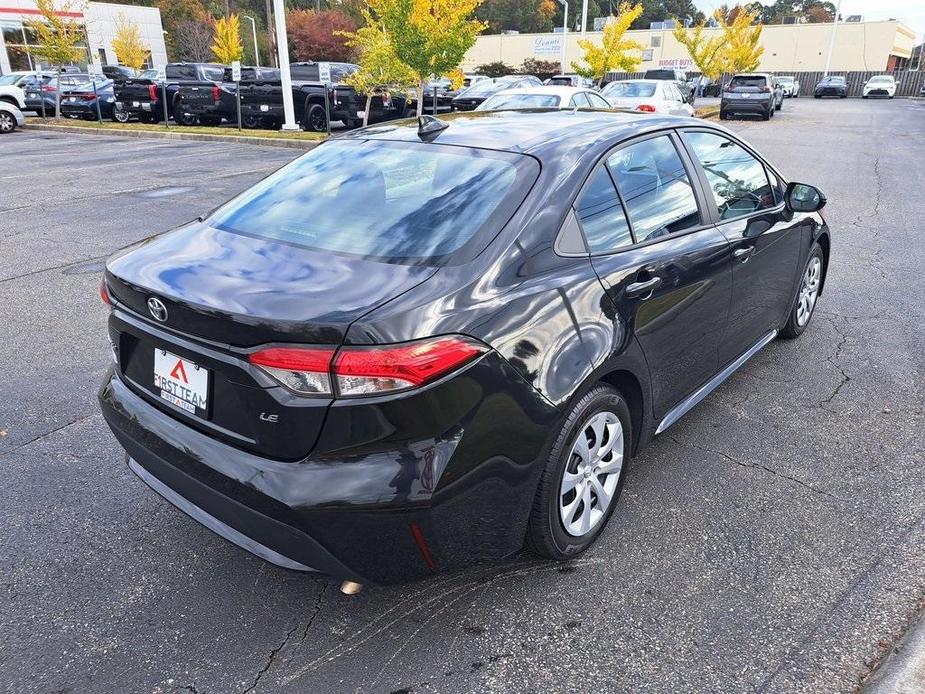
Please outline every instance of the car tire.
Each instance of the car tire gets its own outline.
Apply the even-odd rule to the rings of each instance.
[[[814,98],[819,99],[821,98],[821,95],[816,94],[815,96],[814,94]]]
[[[129,113],[120,108],[114,108],[112,116],[113,121],[121,123],[128,123],[131,117]]]
[[[17,125],[16,120],[12,114],[5,111],[0,111],[0,133],[6,134],[15,131]]]
[[[865,94],[866,95],[862,95],[863,100],[864,99],[868,99],[869,97],[869,96]]]
[[[619,499],[629,462],[633,435],[630,415],[626,401],[617,390],[607,384],[598,384],[586,393],[572,406],[552,444],[539,482],[528,525],[526,540],[527,547],[540,556],[559,561],[571,559],[585,551],[603,531]],[[596,455],[602,445],[622,448],[618,456],[611,447],[602,455]],[[599,491],[610,496],[605,508],[601,508]],[[601,469],[611,469],[611,472],[596,472]]]
[[[825,268],[825,260],[823,252],[819,244],[814,242],[800,280],[800,287],[786,323],[779,333],[781,337],[787,339],[794,339],[800,336],[805,330],[812,318],[822,284]]]
[[[196,125],[197,118],[191,114],[184,113],[179,110],[175,110],[173,116],[174,121],[179,125],[184,126],[191,126]]]
[[[317,104],[312,104],[308,109],[306,113],[304,126],[306,131],[317,132],[327,132],[327,121],[324,106]]]
[[[841,95],[838,97],[842,99],[847,98],[847,95]]]

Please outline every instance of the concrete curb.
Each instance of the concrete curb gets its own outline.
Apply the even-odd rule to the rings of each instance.
[[[865,683],[862,690],[863,694],[921,694],[925,689],[925,615],[919,621],[891,651]]]
[[[22,130],[45,130],[78,134],[101,135],[111,135],[119,137],[164,139],[175,140],[187,140],[218,143],[232,143],[311,150],[324,140],[268,138],[250,136],[216,135],[204,133],[184,132],[173,129],[161,131],[133,130],[123,130],[36,123],[28,122]]]

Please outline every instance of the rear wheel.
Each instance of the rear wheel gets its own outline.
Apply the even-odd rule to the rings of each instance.
[[[113,109],[112,119],[117,122],[121,123],[125,123],[129,122],[130,118],[130,114],[121,108],[117,107]]]
[[[196,116],[183,112],[178,108],[174,113],[174,119],[179,125],[186,126],[191,126],[196,124],[197,120]]]
[[[782,337],[789,339],[796,338],[802,334],[811,320],[821,287],[824,265],[824,255],[820,246],[816,243],[812,248],[801,279],[801,283],[797,299],[785,325],[780,333]]]
[[[719,118],[720,116],[720,120],[728,120],[729,118],[729,114],[724,111],[720,111]]]
[[[600,534],[608,521],[621,493],[631,449],[632,431],[628,407],[622,395],[609,385],[599,384],[586,393],[571,409],[551,448],[537,491],[528,527],[527,544],[537,554],[555,560],[570,559],[585,551]]]
[[[327,120],[324,107],[319,104],[314,104],[310,106],[306,115],[305,124],[305,129],[314,132],[326,132],[327,128]]]

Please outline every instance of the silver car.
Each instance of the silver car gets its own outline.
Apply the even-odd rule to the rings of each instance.
[[[604,87],[600,94],[615,108],[654,113],[658,113],[679,116],[691,116],[695,113],[693,107],[687,103],[683,95],[674,82],[663,80],[636,79],[611,82]]]
[[[0,100],[0,134],[4,134],[12,132],[18,127],[24,126],[25,120],[21,111],[15,106],[5,101]]]

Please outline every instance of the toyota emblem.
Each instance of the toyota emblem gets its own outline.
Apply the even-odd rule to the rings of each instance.
[[[166,322],[168,315],[167,309],[163,302],[158,297],[150,297],[147,301],[148,309],[153,318],[160,322]]]

